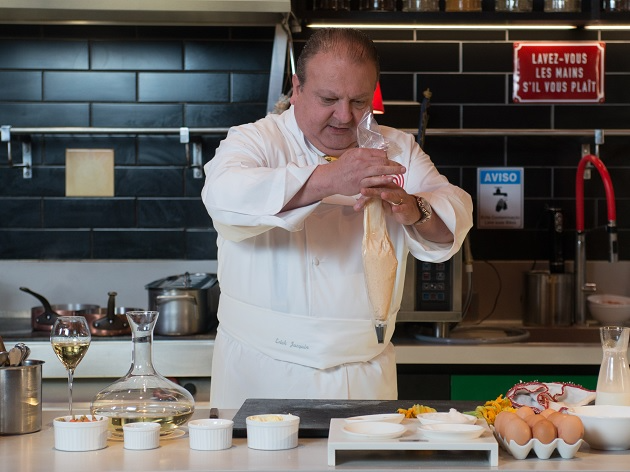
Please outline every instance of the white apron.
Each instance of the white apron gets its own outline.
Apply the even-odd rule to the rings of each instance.
[[[220,326],[217,333],[213,358],[211,385],[211,405],[223,409],[239,409],[247,398],[312,399],[374,399],[393,400],[397,399],[397,382],[394,347],[391,343],[386,345],[382,353],[370,361],[351,363],[325,369],[318,369],[293,363],[276,360],[236,340],[226,333]]]
[[[325,319],[283,314],[252,306],[222,294],[220,301],[222,316],[215,343],[211,384],[211,404],[219,408],[239,408],[247,398],[389,399],[397,399],[396,369],[393,345],[389,342],[394,331],[394,323],[389,324],[384,344],[378,344],[372,320]]]

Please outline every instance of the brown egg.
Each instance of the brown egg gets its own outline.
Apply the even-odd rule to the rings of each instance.
[[[516,412],[516,413],[520,418],[524,419],[528,416],[536,414],[535,413],[535,412],[531,407],[525,406],[521,406],[523,407],[518,408]]]
[[[558,427],[558,437],[563,440],[568,444],[574,444],[584,436],[584,427],[580,418],[576,416],[565,414],[562,417]]]
[[[557,432],[556,427],[550,421],[542,417],[540,418],[542,419],[532,426],[532,436],[539,441],[544,444],[548,444],[554,441],[557,436]]]
[[[546,418],[555,413],[558,413],[557,410],[551,409],[552,408],[548,408],[539,413],[542,415]]]
[[[519,418],[514,412],[504,410],[504,411],[499,412],[494,421],[494,427],[497,433],[503,437],[505,432],[505,425],[510,422],[514,418]]]
[[[539,414],[533,414],[535,415],[530,415],[528,416],[524,419],[530,428],[533,428],[534,425],[539,422],[547,419],[545,418]]]
[[[532,433],[531,429],[524,420],[519,417],[513,419],[507,424],[504,427],[505,432],[504,437],[508,444],[512,441],[521,446],[526,444],[532,437]]]
[[[547,417],[547,419],[553,423],[556,428],[558,428],[562,420],[566,415],[562,413],[558,412],[550,413]]]

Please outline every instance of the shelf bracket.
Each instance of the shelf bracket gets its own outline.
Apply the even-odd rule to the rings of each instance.
[[[32,179],[32,149],[30,139],[28,139],[22,142],[22,164],[15,164],[12,157],[11,138],[11,125],[2,125],[0,128],[0,135],[1,141],[7,143],[7,150],[8,166],[11,168],[23,168],[23,179]]]
[[[194,141],[191,144],[190,137],[190,129],[187,127],[181,127],[179,131],[180,143],[185,144],[185,154],[187,165],[189,168],[193,169],[193,177],[197,179],[202,178],[203,174],[201,170],[202,160],[202,143]],[[191,159],[191,152],[190,148],[192,144],[192,162]]]
[[[199,179],[203,178],[202,162],[202,142],[198,141],[193,141],[192,146],[192,163],[191,167],[193,170],[193,176],[195,179]]]

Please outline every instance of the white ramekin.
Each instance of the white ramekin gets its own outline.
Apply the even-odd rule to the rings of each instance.
[[[149,422],[136,422],[123,425],[124,447],[125,449],[136,450],[141,450],[154,449],[159,447],[160,428],[160,424]]]
[[[74,422],[69,422],[74,418],[71,416],[65,416],[53,419],[54,437],[55,449],[62,451],[71,451],[75,452],[96,450],[105,448],[108,436],[108,418],[100,416],[95,416],[96,421]],[[81,415],[74,415],[75,419]],[[92,419],[91,414],[88,418]]]
[[[225,419],[199,419],[188,422],[189,438],[190,448],[196,450],[222,450],[230,448],[232,445],[233,421]]]
[[[265,450],[278,450],[295,448],[298,444],[298,434],[300,418],[294,415],[278,414],[280,415],[272,414],[268,415],[255,415],[246,418],[247,438],[248,447],[252,449]],[[282,419],[277,421],[258,421],[254,419],[256,417],[277,417]]]

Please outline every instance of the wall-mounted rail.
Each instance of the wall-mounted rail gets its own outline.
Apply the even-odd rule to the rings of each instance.
[[[186,158],[189,168],[193,169],[194,178],[202,178],[202,142],[195,140],[191,141],[190,136],[215,135],[226,135],[229,128],[218,127],[214,128],[124,128],[102,127],[12,127],[4,124],[1,128],[1,142],[7,142],[8,160],[9,167],[23,168],[23,178],[27,179],[32,177],[31,135],[172,135],[179,135],[180,141],[186,148]],[[532,128],[516,129],[484,129],[434,128],[425,130],[426,135],[433,136],[565,136],[592,137],[598,141],[602,139],[604,135],[613,136],[630,136],[630,129],[536,129]],[[27,139],[22,139],[22,163],[18,164],[13,162],[11,151],[11,139],[13,135],[27,136]],[[401,129],[406,132],[414,135],[418,133],[418,129]],[[192,153],[190,150],[192,144]]]

